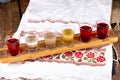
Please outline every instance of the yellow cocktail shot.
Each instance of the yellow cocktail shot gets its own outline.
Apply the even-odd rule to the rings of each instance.
[[[69,27],[65,28],[64,28],[62,32],[63,40],[64,44],[67,45],[71,45],[73,41],[74,37],[74,29],[73,29]]]

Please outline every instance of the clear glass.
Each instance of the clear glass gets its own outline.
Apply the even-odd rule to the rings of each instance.
[[[28,52],[32,52],[30,53],[38,51],[38,46],[39,36],[36,32],[30,31],[25,34],[25,39],[27,46]]]

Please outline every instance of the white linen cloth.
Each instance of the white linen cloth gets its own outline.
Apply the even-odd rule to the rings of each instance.
[[[104,19],[110,22],[112,0],[30,0],[30,2],[25,13],[24,13],[22,18],[18,29],[15,34],[18,35],[20,34],[22,30],[27,30],[25,31],[34,30],[39,32],[43,32],[43,30],[47,27],[51,27],[57,30],[57,32],[60,32],[62,26],[64,26],[64,24],[60,22],[54,24],[48,21],[45,22],[33,23],[28,22],[29,19],[40,21],[44,20],[48,20],[51,19],[56,21],[56,20],[60,19],[66,21],[77,21],[79,22],[77,23],[68,23],[72,26],[75,26],[75,33],[79,33],[79,25],[78,23],[82,23],[87,22],[93,24],[95,24],[96,21],[100,19]],[[28,61],[23,64],[18,64],[20,63],[14,64],[4,64],[0,63],[0,77],[5,77],[9,79],[13,79],[19,77],[23,77],[31,79],[40,78],[37,80],[111,80],[112,70],[112,43],[111,45],[103,46],[106,47],[106,51],[105,55],[106,59],[106,65],[102,66],[96,66],[82,65],[78,66],[74,64],[68,64],[52,62],[53,63],[45,62],[40,62],[36,61],[34,62],[30,62]],[[25,39],[21,39],[21,43],[23,43]]]

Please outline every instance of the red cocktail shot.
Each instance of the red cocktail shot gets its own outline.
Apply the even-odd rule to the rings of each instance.
[[[15,38],[10,38],[6,40],[6,42],[9,52],[12,56],[15,56],[19,54],[19,40]]]
[[[101,22],[97,24],[97,37],[100,39],[105,39],[107,37],[108,29],[109,28],[108,24],[104,23],[105,22]]]
[[[84,42],[88,42],[89,41],[91,36],[92,30],[91,26],[85,25],[84,25],[80,27],[80,37],[83,43]]]

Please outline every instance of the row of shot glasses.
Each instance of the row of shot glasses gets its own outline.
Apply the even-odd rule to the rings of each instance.
[[[25,38],[26,43],[28,51],[31,53],[36,52],[38,50],[38,46],[39,36],[37,33],[31,31],[31,32],[28,33],[24,36]],[[54,49],[56,46],[56,33],[55,29],[49,28],[47,28],[44,32],[44,38],[45,44],[47,49]],[[73,43],[74,39],[75,30],[74,27],[67,25],[66,27],[65,25],[62,29],[62,36],[63,44],[67,46],[71,45]],[[18,39],[11,37],[7,37],[5,40],[6,43],[10,54],[13,56],[14,56],[18,55],[20,51],[19,52],[20,48],[19,43],[19,37]],[[86,24],[80,24],[80,29],[79,27],[80,35],[79,40],[83,42],[89,42],[91,37],[92,32],[92,28],[93,26],[89,24],[85,23]],[[107,36],[108,31],[109,27],[109,24],[103,21],[98,21],[100,22],[97,22],[96,28],[96,32],[97,38],[101,39],[105,39]]]

